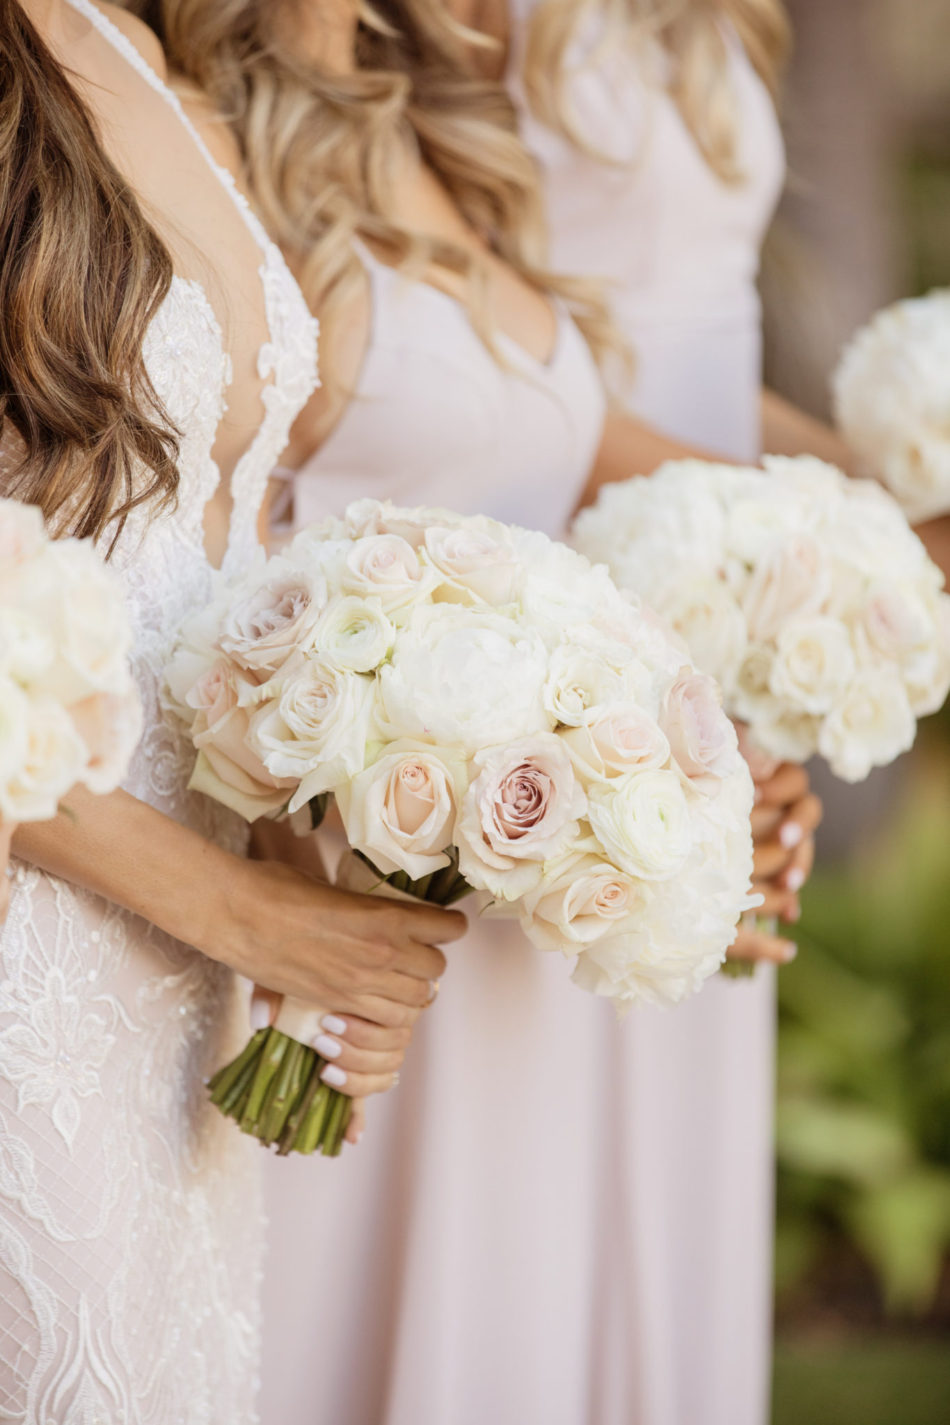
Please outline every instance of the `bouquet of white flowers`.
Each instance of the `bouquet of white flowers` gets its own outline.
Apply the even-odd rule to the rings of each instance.
[[[127,661],[132,640],[121,589],[90,543],[73,539],[49,540],[39,510],[11,500],[0,500],[0,819],[12,823],[51,819],[68,790],[80,783],[101,794],[118,786],[141,733],[141,709]]]
[[[820,752],[837,776],[854,783],[912,746],[918,718],[940,708],[950,687],[950,597],[941,592],[943,579],[893,499],[874,482],[848,480],[839,470],[815,459],[771,457],[762,470],[690,461],[668,463],[653,475],[604,487],[595,506],[581,513],[574,526],[573,541],[587,556],[607,561],[619,585],[647,598],[684,638],[698,666],[718,680],[729,715],[747,724],[754,743],[772,757],[801,763]]]
[[[950,290],[937,290],[924,297],[899,302],[879,312],[847,345],[832,381],[837,425],[857,456],[862,474],[879,479],[898,499],[911,521],[921,521],[950,512]]]
[[[369,883],[447,904],[470,891],[520,922],[532,943],[575,960],[574,981],[619,1003],[679,1001],[719,967],[750,897],[752,785],[714,683],[689,665],[686,650],[645,611],[618,593],[605,570],[537,533],[437,510],[406,510],[366,500],[300,534],[284,553],[260,564],[187,625],[168,675],[171,702],[189,723],[198,756],[191,784],[254,820],[336,801],[353,854],[361,858]],[[222,1109],[279,1151],[339,1151],[349,1104],[319,1081],[322,1062],[292,1036],[306,1010],[285,1001],[277,1025],[253,1038],[244,1054],[212,1080],[212,1095]]]

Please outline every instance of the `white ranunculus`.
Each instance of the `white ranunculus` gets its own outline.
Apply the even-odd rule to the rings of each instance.
[[[450,864],[446,851],[453,845],[456,816],[465,778],[464,762],[427,745],[407,740],[389,744],[384,754],[352,780],[338,787],[336,799],[350,846],[363,852],[383,875],[403,870],[415,881]]]
[[[321,614],[314,632],[314,644],[325,660],[341,669],[356,673],[367,673],[376,670],[388,657],[395,638],[395,628],[385,613],[378,598],[336,595],[331,598]]]
[[[410,737],[448,747],[457,747],[465,754],[547,728],[552,723],[541,702],[547,667],[544,645],[529,627],[490,611],[472,610],[452,604],[418,608],[395,646],[391,663],[381,669],[379,677],[380,721],[385,736]]]
[[[437,525],[426,529],[424,539],[426,555],[441,579],[439,598],[469,602],[483,601],[494,607],[503,607],[515,601],[520,589],[523,570],[507,535],[486,529]]]
[[[276,699],[269,701],[251,715],[247,733],[248,746],[276,779],[300,782],[289,804],[290,813],[360,772],[365,764],[374,704],[374,683],[370,677],[345,671],[318,657],[311,657],[283,684]]]
[[[50,819],[55,816],[60,800],[81,780],[87,761],[87,750],[68,712],[55,700],[48,698],[31,699],[27,735],[27,745],[22,765],[10,780],[0,786],[0,818],[15,823]]]
[[[686,795],[677,773],[669,770],[654,770],[630,774],[618,782],[594,784],[588,790],[588,816],[594,833],[610,860],[630,875],[648,880],[660,880],[674,876],[684,866],[692,846],[692,831]]]
[[[770,671],[770,691],[792,711],[816,714],[828,712],[855,672],[854,649],[847,629],[839,621],[821,616],[809,618],[795,618],[784,625],[776,641],[776,655]]]
[[[563,854],[578,836],[578,819],[585,811],[585,796],[576,779],[567,749],[555,734],[541,733],[476,754],[473,763],[475,775],[462,801],[456,833],[460,870],[472,887],[489,891],[502,901],[519,899],[540,880],[544,863]]]
[[[818,738],[818,747],[836,775],[849,782],[861,781],[873,767],[887,765],[914,744],[916,724],[903,684],[894,674],[886,670],[865,670],[859,672],[849,684],[822,723]]]
[[[555,877],[545,876],[536,888],[524,898],[522,922],[533,943],[541,947],[572,955],[606,936],[627,928],[631,929],[644,917],[650,893],[646,885],[595,855],[583,854],[566,862]]]

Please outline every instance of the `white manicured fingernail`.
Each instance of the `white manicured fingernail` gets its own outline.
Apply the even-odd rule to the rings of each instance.
[[[347,1074],[337,1066],[332,1064],[327,1064],[320,1075],[322,1081],[328,1085],[335,1088],[340,1088],[344,1087],[347,1081]]]
[[[783,963],[791,963],[797,957],[798,951],[798,946],[793,942],[785,941],[782,946],[782,959]]]
[[[794,822],[787,822],[782,825],[779,834],[779,839],[783,847],[787,849],[792,849],[800,844],[804,835],[802,827],[798,824]]]
[[[329,1033],[339,1036],[343,1035],[346,1031],[347,1025],[345,1020],[331,1014],[324,1016],[320,1022],[322,1028]]]
[[[793,867],[786,873],[785,880],[785,886],[791,892],[796,893],[804,886],[806,877],[803,870],[799,867]]]
[[[319,1055],[325,1059],[334,1059],[338,1057],[342,1051],[342,1046],[337,1040],[333,1039],[326,1035],[319,1035],[313,1041],[313,1046]]]
[[[270,1006],[265,999],[258,997],[253,997],[250,1006],[250,1021],[251,1029],[255,1032],[269,1026],[270,1020]]]

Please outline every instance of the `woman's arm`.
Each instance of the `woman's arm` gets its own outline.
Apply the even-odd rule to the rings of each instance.
[[[625,480],[635,475],[649,475],[667,460],[688,459],[719,460],[726,458],[711,451],[678,442],[647,425],[634,416],[617,408],[610,408],[605,419],[601,440],[588,480],[578,503],[578,509],[593,503],[602,485]]]
[[[852,454],[847,444],[833,427],[806,413],[773,391],[763,388],[761,399],[762,446],[765,453],[792,456],[810,454],[837,466],[849,474],[854,474]]]
[[[49,822],[19,827],[14,836],[15,853],[47,871],[94,891],[268,988],[391,1028],[410,1029],[431,996],[430,983],[442,974],[446,960],[434,943],[456,940],[466,929],[460,913],[422,904],[416,906],[342,892],[319,884],[295,868],[237,857],[121,790],[100,798],[78,788],[68,797],[68,809]]]

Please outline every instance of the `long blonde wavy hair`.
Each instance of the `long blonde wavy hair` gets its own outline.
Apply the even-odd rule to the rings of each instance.
[[[479,75],[471,54],[482,38],[453,19],[439,0],[358,0],[357,69],[351,74],[333,74],[304,56],[294,40],[293,9],[308,0],[125,0],[159,35],[172,67],[205,94],[236,132],[254,197],[271,232],[289,256],[331,351],[334,322],[362,281],[362,267],[353,240],[361,237],[384,248],[397,264],[421,273],[430,262],[466,276],[472,324],[494,352],[484,301],[484,270],[470,252],[453,243],[424,239],[395,220],[392,183],[407,144],[415,145],[471,226],[494,251],[536,288],[557,293],[571,310],[596,355],[619,345],[596,285],[555,276],[547,270],[543,205],[535,166],[518,135],[516,113],[503,85]]]
[[[17,0],[0,0],[0,445],[4,449],[3,493],[38,505],[55,532],[116,538],[131,510],[144,502],[159,506],[174,499],[178,484],[176,437],[160,407],[143,362],[143,342],[148,326],[172,282],[172,261],[123,178],[102,149],[90,115]]]
[[[529,104],[536,117],[585,151],[600,158],[576,123],[570,107],[570,80],[578,62],[569,63],[571,48],[582,39],[586,25],[596,37],[587,59],[621,45],[631,47],[657,41],[671,58],[670,92],[708,164],[724,182],[734,183],[742,180],[734,96],[730,79],[724,23],[732,25],[755,70],[775,97],[790,41],[789,23],[780,0],[543,0],[531,14],[522,76]]]

